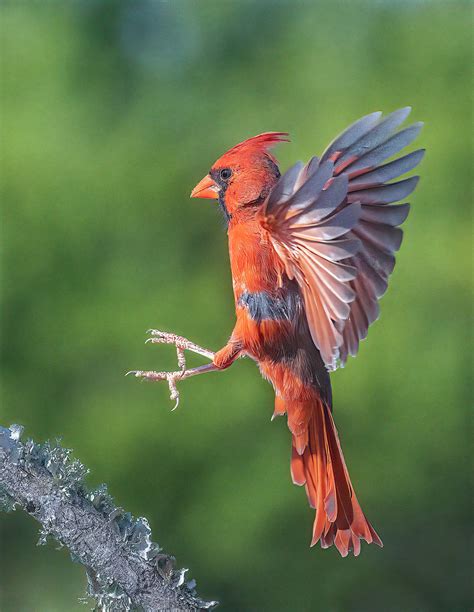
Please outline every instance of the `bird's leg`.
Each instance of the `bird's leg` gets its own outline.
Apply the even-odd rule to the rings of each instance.
[[[137,370],[128,372],[127,375],[133,375],[144,380],[156,381],[167,380],[170,392],[170,398],[176,402],[173,411],[179,405],[179,393],[176,386],[177,381],[197,375],[221,369],[212,363],[189,369],[186,368],[185,350],[188,350],[213,360],[215,355],[213,352],[203,348],[196,344],[178,335],[157,330],[152,329],[147,332],[150,336],[145,343],[160,344],[172,344],[176,347],[179,370],[171,372],[143,371]]]

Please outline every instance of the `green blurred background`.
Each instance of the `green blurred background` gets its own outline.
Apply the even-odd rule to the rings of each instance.
[[[21,423],[37,441],[59,436],[91,470],[90,485],[107,482],[119,505],[150,520],[156,540],[192,572],[202,596],[221,600],[223,610],[332,611],[457,611],[473,609],[470,590],[469,411],[470,211],[471,4],[467,2],[191,2],[133,2],[3,3],[1,12],[2,232],[1,324],[2,376],[0,424]],[[277,149],[282,167],[322,151],[329,140],[356,118],[373,110],[390,111],[408,103],[414,107],[412,119],[427,122],[417,145],[427,148],[403,246],[381,314],[356,358],[333,376],[336,420],[360,501],[385,542],[385,549],[364,546],[360,558],[341,559],[336,550],[309,549],[313,516],[303,491],[291,484],[289,474],[289,435],[283,418],[270,424],[274,394],[253,363],[243,360],[227,372],[183,382],[180,408],[172,414],[166,386],[141,383],[122,375],[131,368],[166,368],[176,364],[172,348],[144,346],[145,330],[152,326],[180,333],[211,349],[224,345],[234,320],[226,237],[218,210],[210,202],[189,200],[189,192],[223,150],[244,138],[266,130],[290,130],[293,142]],[[3,612],[83,610],[84,570],[69,560],[67,552],[35,546],[38,526],[21,512],[0,516],[0,607]]]

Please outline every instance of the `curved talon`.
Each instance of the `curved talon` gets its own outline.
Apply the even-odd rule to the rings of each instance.
[[[170,398],[171,400],[175,400],[175,404],[173,408],[172,407],[172,411],[176,410],[179,404],[179,393],[176,386],[176,373],[172,373],[167,377],[170,393]]]

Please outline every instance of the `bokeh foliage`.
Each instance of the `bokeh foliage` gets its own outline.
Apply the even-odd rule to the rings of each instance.
[[[93,471],[90,484],[104,482],[128,511],[148,517],[159,542],[193,572],[201,595],[221,600],[223,610],[334,611],[461,611],[472,607],[469,589],[469,458],[470,352],[468,326],[470,287],[470,7],[468,2],[199,2],[97,2],[83,0],[69,3],[5,3],[2,8],[1,45],[2,365],[1,424],[20,422],[37,441],[60,436]],[[382,312],[356,359],[334,375],[335,415],[359,499],[384,540],[385,548],[364,547],[360,558],[341,559],[335,550],[309,549],[312,516],[304,494],[289,480],[289,436],[283,419],[271,424],[272,392],[251,362],[241,361],[228,372],[183,382],[180,408],[172,414],[166,388],[122,377],[128,369],[173,366],[173,350],[142,345],[145,330],[152,326],[179,332],[212,349],[222,346],[233,325],[233,308],[225,231],[212,203],[187,199],[190,191],[220,153],[236,142],[265,130],[290,130],[294,142],[277,150],[283,167],[318,152],[349,122],[377,108],[387,111],[411,103],[414,119],[427,122],[419,143],[427,149],[403,245]],[[0,515],[0,607],[3,612],[78,610],[86,579],[81,568],[69,562],[66,552],[34,548],[36,526],[22,514]]]

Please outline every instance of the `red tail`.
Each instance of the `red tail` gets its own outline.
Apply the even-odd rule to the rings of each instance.
[[[311,547],[321,540],[321,547],[326,548],[334,544],[344,558],[351,550],[357,557],[361,551],[360,539],[383,546],[379,537],[363,513],[354,492],[342,452],[337,432],[330,409],[319,399],[315,401],[286,405],[290,428],[294,432],[295,417],[302,425],[301,414],[306,412],[305,426],[306,432],[297,431],[293,435],[291,470],[293,482],[298,485],[305,485],[309,503],[316,510]]]

